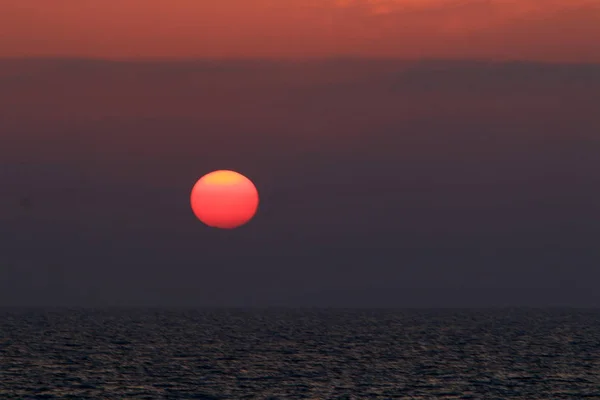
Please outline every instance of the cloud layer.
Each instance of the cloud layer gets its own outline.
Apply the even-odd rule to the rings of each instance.
[[[346,55],[372,57],[421,58],[458,58],[511,59],[549,61],[600,62],[600,49],[596,40],[600,35],[600,3],[593,0],[466,0],[289,0],[285,2],[270,0],[169,1],[165,0],[109,0],[93,3],[70,0],[56,0],[49,2],[38,0],[5,0],[0,7],[0,56],[77,56],[111,58],[147,58],[159,57],[192,58],[290,58],[323,57]]]

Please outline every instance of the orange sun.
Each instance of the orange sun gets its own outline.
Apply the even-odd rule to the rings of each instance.
[[[211,227],[226,229],[233,229],[245,224],[253,218],[257,211],[259,200],[258,192],[254,184],[246,177],[236,172],[228,170],[219,170],[207,174],[200,178],[194,186],[191,193],[191,207],[197,218],[205,224]]]

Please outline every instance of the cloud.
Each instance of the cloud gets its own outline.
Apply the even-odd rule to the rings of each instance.
[[[349,56],[412,58],[482,58],[548,61],[600,62],[600,55],[596,38],[600,36],[600,2],[596,0],[325,0],[224,0],[216,2],[200,2],[192,0],[178,0],[174,8],[169,0],[111,0],[95,3],[92,8],[85,2],[73,0],[55,0],[51,3],[34,0],[5,0],[0,11],[0,56],[61,56],[121,59],[148,58],[299,58]]]
[[[600,36],[600,2],[593,0],[490,0],[486,1],[476,0],[334,0],[335,7],[344,15],[345,23],[353,28],[354,36],[368,42],[370,54],[410,53],[410,57],[425,57],[434,54],[439,57],[479,57],[496,59],[557,60],[566,60],[595,62],[598,58],[598,47],[594,38]]]
[[[399,16],[405,15],[414,18],[422,18],[426,13],[427,17],[422,23],[434,26],[441,30],[454,32],[490,29],[515,22],[520,20],[543,19],[551,17],[561,12],[576,10],[587,10],[600,12],[600,3],[595,0],[548,0],[544,1],[534,0],[490,0],[486,1],[474,0],[334,0],[336,6],[340,8],[360,10],[364,13],[374,16],[394,15]]]
[[[354,0],[333,0],[336,6],[344,8],[355,7],[367,9],[375,14],[418,11],[428,11],[451,10],[456,12],[460,12],[470,8],[485,8],[492,12],[499,12],[506,16],[521,17],[536,14],[552,13],[563,10],[582,8],[600,8],[599,3],[595,0],[547,0],[543,1],[535,0],[490,0],[486,1],[474,0]]]

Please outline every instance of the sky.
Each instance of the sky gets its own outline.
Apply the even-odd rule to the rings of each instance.
[[[0,306],[293,306],[406,307],[534,305],[600,306],[600,114],[600,18],[597,1],[435,1],[316,1],[224,0],[216,2],[146,0],[69,1],[0,0]],[[235,169],[255,181],[261,200],[257,216],[248,224],[236,230],[212,230],[194,218],[188,197],[197,178],[215,169]]]
[[[229,58],[250,57],[273,58],[295,58],[339,56],[471,58],[583,62],[599,62],[600,4],[599,0],[285,0],[106,0],[1,0],[0,5],[0,56],[23,57],[56,55],[126,59],[135,58],[181,58],[196,57]]]

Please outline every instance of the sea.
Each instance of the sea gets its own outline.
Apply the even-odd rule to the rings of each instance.
[[[45,309],[0,309],[0,399],[456,399],[600,399],[600,310],[570,309],[313,309]]]

